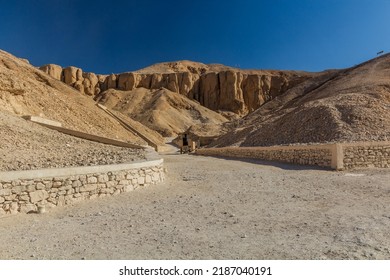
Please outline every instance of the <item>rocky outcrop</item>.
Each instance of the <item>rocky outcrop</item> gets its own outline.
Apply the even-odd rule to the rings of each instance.
[[[54,78],[62,81],[64,80],[63,77],[63,70],[61,66],[53,64],[47,64],[49,65],[45,65],[41,67],[40,68],[40,69]]]
[[[176,92],[198,102],[202,105],[210,109],[217,111],[230,111],[240,115],[244,115],[253,111],[260,107],[264,103],[283,93],[288,89],[300,83],[312,76],[307,73],[287,71],[248,71],[226,67],[220,67],[222,70],[215,71],[215,68],[205,69],[207,68],[198,69],[195,67],[179,68],[177,63],[170,67],[174,70],[161,73],[154,73],[142,71],[107,75],[97,75],[93,73],[84,73],[81,68],[69,67],[63,69],[57,65],[51,64],[43,66],[40,69],[53,77],[62,81],[75,88],[82,93],[92,96],[95,96],[108,89],[129,90],[142,87],[148,89],[156,89],[165,88],[171,91]]]

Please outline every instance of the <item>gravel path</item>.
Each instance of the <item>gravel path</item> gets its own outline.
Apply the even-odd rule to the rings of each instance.
[[[390,170],[358,171],[350,173],[311,169],[290,165],[269,165],[256,161],[240,161],[185,155],[165,155],[165,165],[168,169],[167,180],[162,184],[114,197],[90,201],[77,205],[53,209],[44,214],[20,214],[0,219],[0,259],[6,259],[390,259]]]

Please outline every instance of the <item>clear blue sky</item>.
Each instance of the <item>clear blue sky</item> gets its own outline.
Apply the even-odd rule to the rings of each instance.
[[[243,68],[320,71],[325,69],[348,67],[374,57],[379,50],[390,51],[390,0],[218,0],[163,0],[159,1],[145,0],[112,1],[38,0],[18,1],[0,0],[0,48],[17,56],[29,59],[32,64],[38,66],[49,63],[53,63],[65,66],[73,65],[95,73],[116,73],[139,69],[158,62],[181,60],[185,59],[208,63],[219,63]]]

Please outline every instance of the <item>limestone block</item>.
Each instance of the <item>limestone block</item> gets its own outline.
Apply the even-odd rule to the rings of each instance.
[[[66,185],[61,187],[57,190],[62,191],[66,191],[72,189],[72,185]]]
[[[47,181],[49,182],[45,182],[45,190],[47,191],[51,189],[53,185],[53,182],[51,181]]]
[[[0,196],[7,196],[11,195],[12,192],[11,189],[0,189]]]
[[[20,211],[17,210],[19,210],[19,206],[18,202],[12,202],[10,205],[10,210],[11,214],[16,214]]]
[[[108,181],[107,183],[106,181],[106,186],[107,188],[111,188],[115,187],[118,183],[117,181]]]
[[[18,194],[22,192],[22,186],[18,185],[20,186],[16,186],[11,189],[12,193],[14,194]]]
[[[20,211],[21,213],[25,213],[36,212],[37,210],[37,206],[33,204],[24,204],[20,206]]]
[[[85,175],[80,175],[79,179],[82,184],[83,184],[87,182],[87,176]]]
[[[19,200],[24,201],[29,201],[30,199],[31,198],[27,195],[20,195],[19,198]]]
[[[6,202],[5,201],[4,197],[0,197],[0,203]]]
[[[87,178],[87,183],[90,184],[94,184],[98,182],[98,179],[96,177],[92,176]]]
[[[129,183],[129,181],[127,180],[120,180],[118,184],[119,185],[128,185]]]
[[[108,189],[106,188],[100,188],[99,191],[100,194],[106,194],[108,191]]]
[[[145,183],[149,184],[150,183],[152,182],[152,177],[150,175],[146,175],[145,179]]]
[[[139,177],[137,181],[138,184],[140,185],[144,185],[145,183],[145,177]]]
[[[16,198],[16,194],[12,194],[8,196],[4,196],[5,200],[8,201],[12,201]]]
[[[98,185],[96,184],[87,184],[87,185],[80,187],[80,192],[89,192],[97,189]],[[94,177],[93,177],[93,178],[97,179]]]
[[[36,189],[39,190],[45,189],[45,185],[40,182],[36,184]]]
[[[126,173],[120,172],[122,173],[118,173],[116,176],[116,180],[125,180],[126,178]]]
[[[62,182],[60,181],[55,181],[52,185],[53,188],[58,188],[62,186]]]
[[[108,175],[104,174],[103,175],[99,175],[97,179],[99,183],[104,183],[108,181],[109,180]]]
[[[5,202],[3,205],[3,209],[6,211],[9,211],[10,207],[10,202],[8,203]]]
[[[82,185],[81,181],[77,180],[72,182],[72,187],[74,188],[79,187],[83,186]]]
[[[119,195],[121,191],[118,189],[114,191],[112,195]]]
[[[38,191],[31,192],[29,193],[30,197],[30,201],[33,203],[34,203],[47,199],[49,196],[48,192],[45,190],[36,190]]]
[[[56,205],[59,206],[64,206],[65,204],[65,197],[64,195],[60,195],[57,200],[57,201]]]

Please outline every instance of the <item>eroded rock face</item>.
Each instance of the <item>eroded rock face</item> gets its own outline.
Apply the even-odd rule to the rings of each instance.
[[[54,78],[62,81],[63,80],[62,73],[63,70],[61,66],[53,64],[46,64],[48,65],[41,66],[39,69],[43,71],[48,74]]]
[[[83,77],[82,76],[82,71],[80,68],[76,68],[76,67],[71,66],[63,69],[63,73],[64,79],[63,81],[67,84],[72,86],[75,85],[76,82],[82,82]]]
[[[166,88],[171,91],[179,93],[189,98],[197,101],[202,105],[213,110],[231,111],[239,115],[244,115],[255,110],[268,101],[283,93],[288,89],[307,79],[310,75],[300,75],[296,73],[279,71],[256,71],[259,73],[251,73],[254,71],[248,71],[230,68],[228,70],[216,71],[212,71],[192,69],[185,70],[180,68],[183,72],[153,73],[129,72],[117,74],[105,75],[97,75],[93,73],[87,73],[76,67],[68,67],[64,69],[57,65],[51,64],[40,67],[40,69],[53,77],[62,81],[87,95],[94,96],[108,89],[129,90],[142,87],[148,89],[155,89]]]

